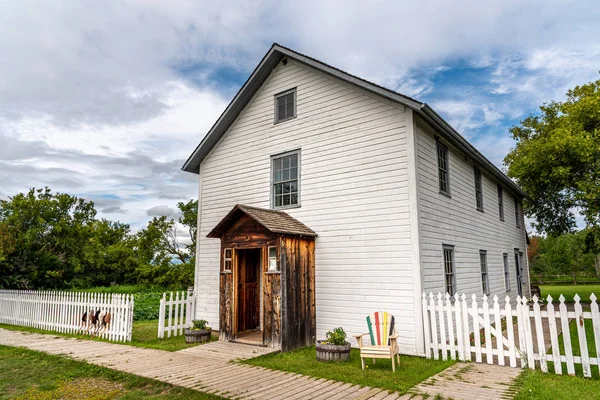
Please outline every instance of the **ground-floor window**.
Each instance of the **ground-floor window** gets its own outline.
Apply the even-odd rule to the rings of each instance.
[[[504,276],[505,282],[505,289],[507,292],[511,290],[510,277],[508,261],[508,254],[504,252],[503,257]]]
[[[482,286],[483,294],[488,295],[490,294],[489,281],[487,262],[487,252],[484,250],[480,250],[480,264],[481,272]]]
[[[452,296],[456,293],[456,282],[454,260],[454,246],[448,245],[443,245],[443,257],[445,280],[445,292]]]

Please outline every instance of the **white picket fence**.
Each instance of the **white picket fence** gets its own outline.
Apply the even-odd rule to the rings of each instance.
[[[473,294],[469,305],[466,295],[446,296],[422,293],[422,309],[425,329],[426,357],[445,360],[449,358],[470,361],[482,362],[484,356],[488,364],[505,365],[506,360],[511,367],[517,367],[518,359],[522,368],[539,369],[543,372],[548,372],[548,362],[554,362],[554,373],[563,374],[563,362],[569,375],[575,374],[575,364],[581,364],[584,377],[591,377],[591,365],[600,367],[600,315],[596,295],[590,296],[590,311],[583,311],[580,297],[576,294],[573,311],[569,311],[561,294],[558,307],[554,306],[552,297],[548,296],[545,306],[535,295],[530,305],[526,298],[517,297],[514,308],[510,299],[507,295],[502,305],[494,295],[491,305],[485,295],[479,300]],[[591,320],[596,351],[595,354],[589,354],[586,333],[586,320]],[[578,343],[572,343],[569,328],[569,319],[577,324]],[[559,327],[562,331],[563,355],[559,346]],[[579,347],[579,356],[574,356],[575,345]],[[485,341],[480,341],[482,334]]]
[[[183,291],[181,292],[176,292],[175,297],[171,291],[167,301],[167,294],[163,292],[163,296],[160,302],[158,329],[158,338],[164,338],[166,333],[167,337],[176,336],[180,335],[184,333],[184,329],[190,327],[194,318],[195,310],[195,295]]]
[[[94,329],[87,331],[82,320],[83,313],[98,312],[111,312],[111,319],[110,326],[98,337],[114,341],[131,341],[134,300],[132,295],[98,293],[21,290],[0,290],[0,323],[30,327],[58,332],[71,334],[82,333],[93,335]]]

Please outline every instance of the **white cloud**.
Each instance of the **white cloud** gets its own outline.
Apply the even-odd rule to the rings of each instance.
[[[98,2],[89,0],[69,3],[68,8],[59,2],[26,2],[16,1],[0,3],[0,156],[0,196],[7,196],[34,186],[45,186],[94,199],[102,216],[123,220],[137,227],[146,225],[146,211],[160,205],[174,209],[177,202],[197,196],[195,177],[178,169],[225,107],[236,84],[219,75],[222,69],[246,77],[274,41],[417,98],[436,95],[435,78],[458,59],[478,68],[497,66],[480,94],[459,91],[439,98],[432,104],[497,163],[511,142],[489,128],[500,127],[504,120],[521,117],[526,107],[562,96],[566,88],[597,78],[600,51],[596,38],[600,36],[599,7],[593,1],[470,1],[374,2],[311,0],[300,2],[276,2],[272,0],[216,2],[207,0]]]

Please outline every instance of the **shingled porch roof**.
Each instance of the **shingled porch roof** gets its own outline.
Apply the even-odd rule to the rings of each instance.
[[[299,221],[283,211],[266,209],[243,205],[238,204],[219,222],[207,236],[210,238],[219,238],[224,233],[240,218],[244,215],[247,215],[272,233],[301,236],[307,236],[314,237],[318,236],[315,232]]]

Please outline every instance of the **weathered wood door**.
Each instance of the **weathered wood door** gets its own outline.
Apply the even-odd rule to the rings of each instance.
[[[237,327],[238,332],[242,332],[255,329],[260,329],[260,283],[261,249],[244,249],[238,251],[237,275],[238,279],[237,292]]]

